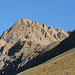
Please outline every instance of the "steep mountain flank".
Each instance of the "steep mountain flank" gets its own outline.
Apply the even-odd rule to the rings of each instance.
[[[25,18],[22,18],[24,19],[18,21],[10,28],[3,32],[2,36],[0,38],[0,65],[1,63],[0,70],[0,75],[13,75],[22,71],[29,68],[37,65],[41,63],[46,61],[46,60],[42,61],[40,57],[40,59],[42,62],[39,61],[40,62],[36,63],[34,65],[31,63],[35,61],[33,60],[38,61],[36,58],[38,58],[38,56],[44,55],[46,53],[57,46],[58,45],[59,45],[61,41],[69,37],[69,34],[62,29],[58,28],[56,31],[52,26],[48,27],[47,28],[46,24],[42,24],[44,25],[38,23]],[[49,56],[47,60],[50,58],[50,56]],[[62,51],[61,52],[62,54]]]
[[[35,67],[22,72],[16,75],[24,75],[22,74],[29,75],[75,75],[75,32],[73,32],[73,33],[70,37],[66,39],[58,45],[58,46],[51,50],[33,59],[31,64],[34,66],[36,63],[36,65],[41,63],[42,64]],[[32,64],[33,62],[34,64]],[[35,63],[34,62],[35,60]],[[48,62],[45,62],[46,61]],[[43,63],[44,62],[46,63]]]

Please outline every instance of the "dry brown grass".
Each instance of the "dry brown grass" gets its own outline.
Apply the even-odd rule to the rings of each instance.
[[[38,66],[25,71],[17,75],[75,75],[75,52],[72,53],[70,53],[61,57],[59,57],[59,58],[54,60],[50,62],[48,62],[44,64]]]

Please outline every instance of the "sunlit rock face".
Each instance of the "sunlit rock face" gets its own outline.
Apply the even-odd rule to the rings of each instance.
[[[19,40],[24,40],[22,41],[29,39],[30,39],[34,42],[35,40],[36,43],[45,44],[49,44],[58,40],[62,40],[68,37],[70,35],[62,29],[59,29],[55,30],[52,26],[48,27],[46,26],[48,25],[44,24],[43,25],[36,22],[30,20],[26,18],[23,18],[23,19],[16,22],[12,27],[5,31],[4,32],[1,38],[7,42],[7,43],[11,43],[9,42],[13,43],[17,42]]]
[[[3,47],[4,46],[6,42],[4,40],[0,39],[0,50],[2,46]]]

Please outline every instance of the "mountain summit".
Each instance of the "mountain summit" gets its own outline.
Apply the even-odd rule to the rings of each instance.
[[[32,46],[36,46],[38,44],[48,45],[48,44],[61,40],[63,40],[69,36],[69,34],[62,29],[59,29],[55,30],[52,26],[48,27],[46,26],[48,25],[44,24],[43,25],[36,22],[30,20],[26,18],[23,18],[23,19],[16,22],[12,27],[5,31],[4,32],[1,37],[1,39],[2,39],[8,44],[9,42],[12,46],[13,45],[17,42],[19,41],[23,42],[21,41],[26,41],[26,44],[28,42],[32,42]]]
[[[22,18],[24,19],[18,21],[10,28],[3,32],[3,33],[0,40],[0,54],[1,56],[0,61],[1,59],[0,65],[1,63],[0,70],[1,68],[0,73],[0,74],[5,75],[12,75],[12,72],[17,73],[20,71],[19,69],[26,65],[28,61],[29,61],[37,56],[42,54],[44,53],[50,49],[54,48],[56,46],[62,41],[68,37],[69,37],[69,34],[67,32],[60,28],[56,29],[55,30],[52,26],[48,27],[47,26],[46,24],[42,24],[44,25],[37,23],[39,22],[32,21],[26,18]],[[49,47],[50,45],[50,48],[48,49],[47,50],[47,46]],[[53,47],[51,47],[52,46],[53,44]],[[27,68],[26,66],[25,69]],[[59,43],[56,43],[57,42]],[[14,70],[11,70],[12,69]]]

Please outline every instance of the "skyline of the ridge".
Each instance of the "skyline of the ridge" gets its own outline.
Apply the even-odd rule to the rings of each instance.
[[[38,1],[33,0],[29,0],[25,1],[26,0],[19,0],[21,1],[15,0],[17,1],[13,0],[13,1],[8,0],[6,1],[0,1],[0,12],[1,10],[0,15],[0,36],[3,32],[4,31],[12,26],[17,22],[15,21],[21,20],[23,18],[27,18],[33,21],[35,21],[42,24],[46,23],[48,27],[51,26],[53,26],[55,29],[60,28],[64,29],[65,31],[74,30],[75,28],[75,21],[74,23],[75,17],[75,0],[61,0],[63,1],[57,0],[52,0],[54,1],[50,0],[43,0],[45,1],[41,0],[36,0]]]

